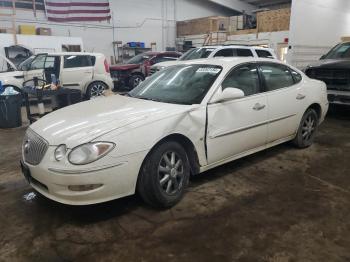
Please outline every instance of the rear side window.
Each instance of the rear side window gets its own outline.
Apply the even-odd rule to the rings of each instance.
[[[64,68],[72,68],[83,67],[87,67],[92,66],[91,56],[81,55],[77,55],[79,56],[73,55],[66,55],[68,56],[64,56]]]
[[[248,65],[243,65],[236,68],[229,74],[223,82],[222,85],[222,89],[229,88],[236,88],[240,89],[244,92],[245,96],[248,96],[256,94],[260,92],[259,78],[258,73],[257,67],[255,65],[247,64]]]
[[[253,54],[250,49],[236,49],[237,55],[239,57],[253,57]]]
[[[218,51],[214,56],[215,57],[230,57],[234,56],[234,52],[233,49],[222,49]]]
[[[271,91],[286,87],[288,87],[294,85],[294,80],[291,73],[287,67],[283,65],[273,64],[264,64],[260,66],[261,70],[265,83],[266,91]]]
[[[158,56],[160,57],[156,57],[152,59],[152,63],[155,64],[162,62],[171,61],[176,61],[177,59],[176,57],[164,56]]]
[[[255,50],[258,56],[258,57],[267,58],[273,58],[273,56],[270,52],[265,50],[261,50],[257,49],[258,50]]]

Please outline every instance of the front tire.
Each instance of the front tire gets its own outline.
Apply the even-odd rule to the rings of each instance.
[[[304,114],[302,119],[296,136],[293,141],[293,144],[299,148],[306,148],[312,145],[317,132],[318,127],[319,119],[317,112],[313,109],[309,108]]]
[[[190,166],[186,152],[182,146],[176,142],[167,142],[162,144],[153,150],[144,162],[139,175],[137,190],[144,201],[152,206],[159,208],[168,208],[173,206],[179,202],[183,196],[186,188],[187,187],[190,174]]]
[[[138,86],[142,81],[144,81],[145,78],[141,75],[132,75],[129,79],[128,84],[129,90],[131,90]]]
[[[103,95],[104,92],[108,89],[107,85],[102,82],[98,81],[94,82],[92,82],[88,87],[86,93],[86,98],[89,99],[98,97]]]

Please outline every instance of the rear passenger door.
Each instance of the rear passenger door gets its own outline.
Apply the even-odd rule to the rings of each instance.
[[[93,65],[92,61],[91,56],[87,55],[64,55],[63,58],[63,67],[61,73],[61,82],[64,87],[68,88],[79,89],[83,91],[86,86],[93,78]]]
[[[305,107],[301,104],[305,103],[303,99],[304,98],[303,94],[302,85],[300,84],[301,76],[299,80],[295,77],[293,77],[291,69],[283,64],[271,63],[260,63],[259,67],[263,82],[263,85],[266,93],[268,105],[268,118],[269,122],[268,129],[268,143],[280,140],[294,135],[299,124],[300,118],[300,108]]]

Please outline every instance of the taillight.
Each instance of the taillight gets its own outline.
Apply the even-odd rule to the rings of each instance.
[[[110,73],[110,69],[107,61],[105,58],[104,63],[105,71],[108,73]]]

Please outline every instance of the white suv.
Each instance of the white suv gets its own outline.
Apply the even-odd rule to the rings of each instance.
[[[50,84],[52,80],[50,76],[55,75],[63,87],[81,90],[83,95],[85,95],[88,99],[93,97],[100,96],[108,88],[113,89],[113,82],[110,76],[109,67],[104,55],[96,53],[66,52],[68,53],[61,53],[39,54],[24,61],[17,68],[13,63],[3,56],[0,57],[0,80],[5,87],[12,86],[17,90],[22,88],[24,82],[32,79],[35,77],[46,80]]]
[[[207,58],[222,57],[255,57],[266,58],[277,59],[276,55],[272,49],[260,47],[250,46],[229,45],[225,46],[206,46],[190,49],[177,60],[175,61],[170,61],[158,63],[150,68],[150,75],[166,67],[178,64],[179,62],[183,61],[199,59]]]

